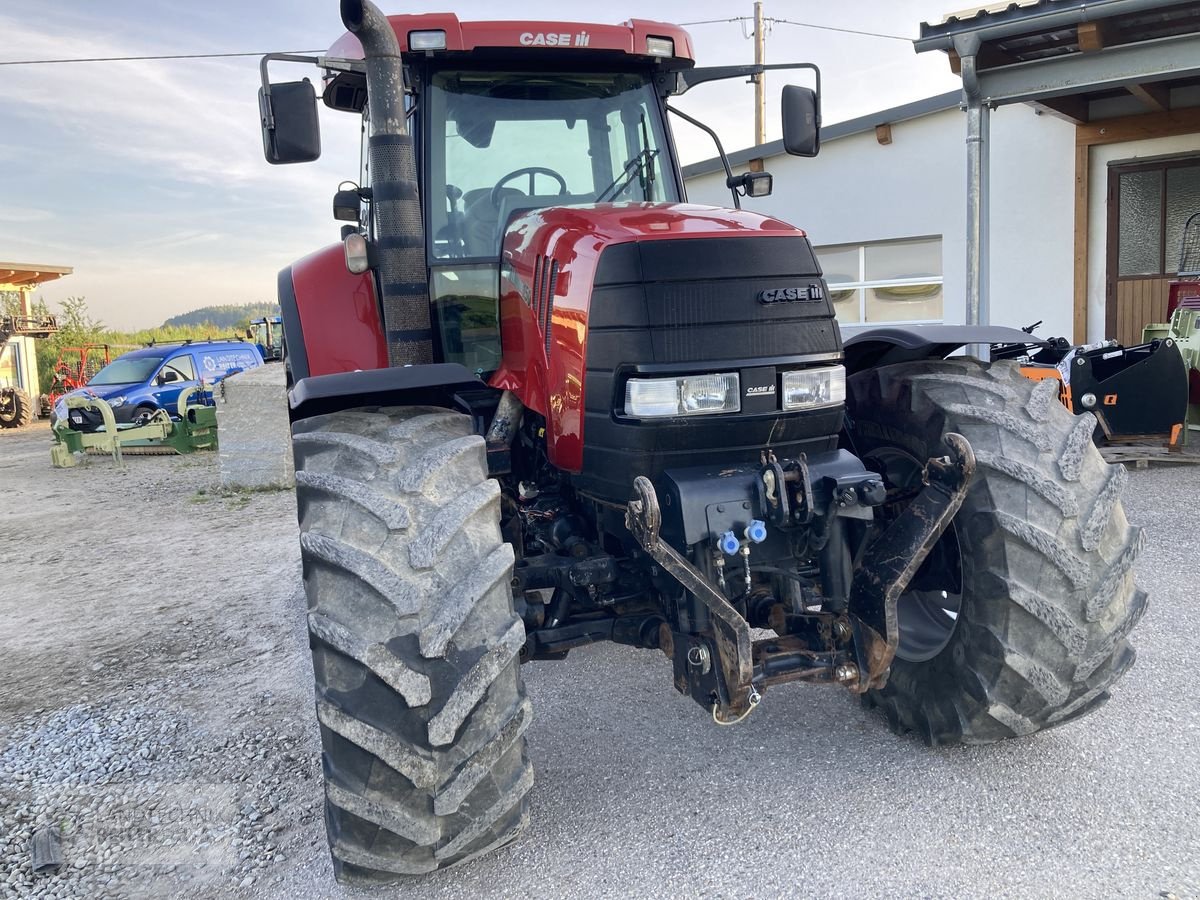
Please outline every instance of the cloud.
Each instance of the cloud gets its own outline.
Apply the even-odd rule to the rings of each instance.
[[[0,222],[10,222],[20,224],[49,221],[55,218],[55,214],[49,210],[43,209],[5,205],[0,207]]]

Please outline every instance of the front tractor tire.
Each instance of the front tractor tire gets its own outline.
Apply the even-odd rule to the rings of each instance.
[[[335,874],[341,880],[391,880],[430,872],[494,849],[512,840],[525,825],[533,777],[523,737],[531,716],[517,659],[525,640],[523,622],[514,614],[510,586],[513,552],[499,537],[499,484],[488,478],[483,439],[473,433],[469,417],[439,408],[355,409],[299,421],[293,431],[303,570],[325,780],[325,815]]]
[[[853,447],[868,467],[881,472],[897,505],[920,486],[923,461],[946,452],[944,437],[949,431],[964,434],[974,449],[978,467],[960,511],[898,602],[900,646],[885,687],[868,695],[897,732],[914,731],[930,745],[989,742],[1033,733],[1078,718],[1105,703],[1111,686],[1133,665],[1134,651],[1125,639],[1145,611],[1147,595],[1135,586],[1132,569],[1142,543],[1141,530],[1128,524],[1119,498],[1127,477],[1124,467],[1107,465],[1091,441],[1096,422],[1091,414],[1075,417],[1058,402],[1056,380],[1027,380],[1011,362],[988,364],[967,358],[896,365],[855,374],[848,384],[847,410]]]

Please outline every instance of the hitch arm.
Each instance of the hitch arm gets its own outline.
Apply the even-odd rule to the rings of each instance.
[[[661,514],[655,490],[649,479],[638,475],[633,486],[637,496],[626,506],[626,526],[645,551],[686,589],[708,608],[713,620],[718,659],[729,696],[728,701],[720,711],[726,720],[743,717],[758,703],[759,695],[752,684],[754,669],[750,626],[737,610],[709,583],[705,577],[670,545],[660,540]],[[718,711],[714,707],[714,719]]]
[[[975,458],[969,443],[961,434],[949,433],[944,437],[951,455],[928,460],[923,476],[924,488],[869,547],[861,565],[855,573],[848,603],[848,611],[858,662],[857,680],[847,684],[854,692],[861,693],[884,686],[897,649],[899,637],[897,603],[914,576],[961,506],[975,469]]]

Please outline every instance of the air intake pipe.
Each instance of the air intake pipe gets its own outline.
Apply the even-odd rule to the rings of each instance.
[[[370,127],[368,144],[376,257],[390,365],[397,366],[434,362],[423,223],[417,179],[413,140],[407,126],[400,45],[387,18],[371,0],[341,0],[340,9],[344,26],[361,41],[365,57]]]

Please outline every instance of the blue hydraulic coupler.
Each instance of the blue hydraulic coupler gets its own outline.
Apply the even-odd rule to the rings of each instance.
[[[745,530],[745,537],[750,541],[754,543],[761,543],[766,539],[767,531],[765,523],[761,520],[754,519],[750,521]]]
[[[735,534],[731,531],[725,531],[718,539],[718,545],[721,551],[727,555],[732,556],[738,554],[740,543]]]

